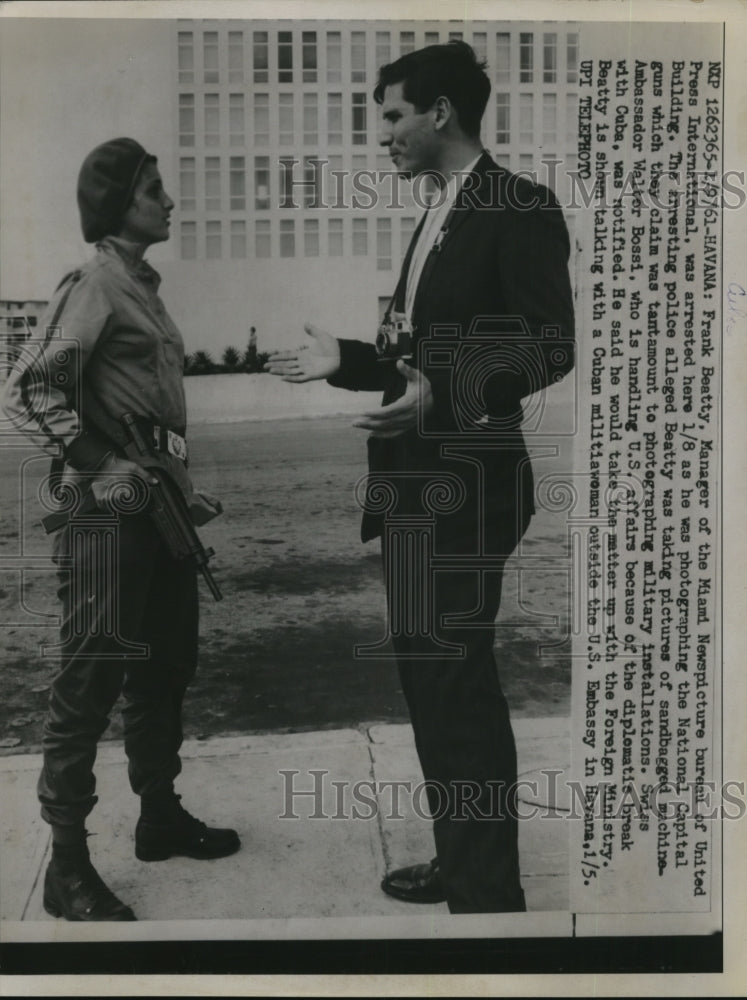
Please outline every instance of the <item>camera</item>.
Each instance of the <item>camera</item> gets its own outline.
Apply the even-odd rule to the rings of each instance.
[[[391,316],[387,316],[380,326],[376,338],[376,349],[379,360],[395,360],[407,358],[412,358],[413,345],[412,341],[413,329],[406,315],[402,313],[393,312]]]

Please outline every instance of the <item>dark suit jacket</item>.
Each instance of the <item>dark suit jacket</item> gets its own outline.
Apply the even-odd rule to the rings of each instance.
[[[502,169],[485,151],[464,183],[438,249],[430,252],[417,287],[412,316],[415,346],[413,363],[430,379],[435,405],[420,427],[392,439],[369,438],[369,481],[372,486],[390,476],[398,494],[395,514],[422,513],[422,478],[449,472],[460,476],[468,492],[458,512],[447,518],[454,532],[474,521],[477,509],[474,490],[483,490],[485,516],[525,518],[533,511],[533,486],[529,461],[520,425],[523,418],[521,398],[562,378],[573,366],[574,310],[568,270],[569,242],[567,229],[555,196],[547,188]],[[373,344],[341,339],[341,367],[329,383],[355,390],[383,390],[383,406],[403,395],[407,382],[392,362],[378,360]],[[380,535],[384,516],[372,502],[363,517],[362,540]],[[453,459],[454,447],[480,457],[483,483],[469,473],[472,463]],[[408,253],[395,297],[403,304]]]

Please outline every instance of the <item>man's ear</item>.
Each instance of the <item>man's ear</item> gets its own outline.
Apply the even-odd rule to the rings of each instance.
[[[435,101],[433,106],[435,111],[434,125],[437,130],[443,128],[451,118],[453,114],[453,107],[448,97],[442,96]]]

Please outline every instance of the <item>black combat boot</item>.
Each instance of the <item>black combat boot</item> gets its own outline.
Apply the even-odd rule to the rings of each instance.
[[[153,861],[164,860],[174,855],[179,855],[197,859],[213,859],[227,856],[236,852],[240,846],[238,834],[232,829],[212,828],[191,816],[181,805],[180,796],[173,794],[167,798],[155,799],[143,796],[141,815],[136,827],[135,837],[136,843],[135,852],[137,858],[143,861]]]
[[[132,921],[137,920],[132,910],[114,895],[101,878],[91,862],[85,841],[81,844],[65,846],[54,843],[52,857],[45,874],[43,905],[46,912],[56,917],[63,917],[70,921]]]

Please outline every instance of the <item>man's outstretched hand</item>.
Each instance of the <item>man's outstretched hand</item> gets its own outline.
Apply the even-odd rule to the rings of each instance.
[[[407,378],[407,386],[404,395],[393,403],[373,411],[366,412],[353,422],[353,426],[369,430],[374,438],[392,438],[418,426],[420,412],[425,416],[432,411],[434,405],[431,386],[428,378],[419,371],[401,360],[397,362],[397,370]]]
[[[297,349],[272,352],[264,366],[265,371],[280,377],[285,381],[299,383],[328,378],[339,370],[340,362],[340,348],[337,339],[325,331],[311,324],[305,324],[304,329],[311,340]]]

